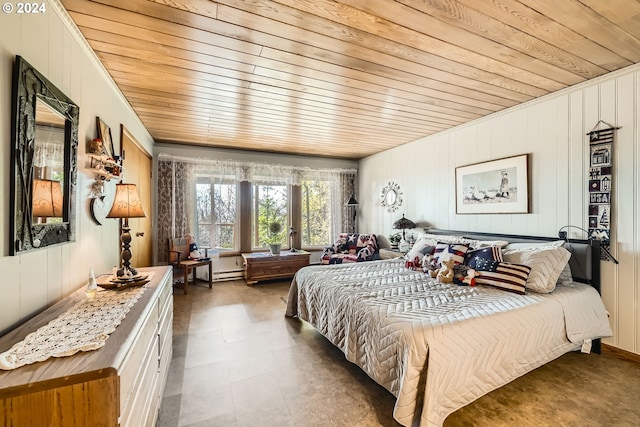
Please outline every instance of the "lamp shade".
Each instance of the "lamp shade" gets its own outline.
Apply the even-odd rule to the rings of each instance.
[[[411,229],[415,228],[415,223],[409,219],[405,218],[404,213],[402,217],[402,218],[394,222],[393,227],[395,229],[403,229],[401,230],[407,229]]]
[[[356,206],[358,205],[358,201],[356,200],[355,195],[351,195],[351,196],[347,202],[346,201],[346,206]]]
[[[138,192],[135,184],[116,184],[116,191],[114,201],[111,209],[107,216],[109,218],[128,218],[145,217],[145,216]]]
[[[63,198],[61,186],[61,182],[53,180],[35,179],[33,183],[32,214],[35,217],[63,217]]]

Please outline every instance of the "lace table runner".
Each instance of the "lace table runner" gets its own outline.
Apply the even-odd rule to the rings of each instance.
[[[137,287],[132,287],[121,290],[101,290],[97,292],[95,298],[81,300],[61,315],[28,335],[22,340],[0,355],[0,370],[10,370],[29,364],[46,360],[52,357],[62,357],[69,356],[81,351],[91,351],[103,347],[108,337],[122,321],[130,310],[146,289],[147,285]],[[150,272],[148,280],[152,279],[154,273]]]

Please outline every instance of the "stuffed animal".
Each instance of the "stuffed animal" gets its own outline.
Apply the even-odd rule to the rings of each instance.
[[[466,275],[463,279],[462,282],[470,286],[475,286],[476,282],[475,277],[477,273],[475,269],[469,268],[466,273]]]
[[[437,271],[436,279],[440,282],[445,283],[449,283],[453,282],[454,272],[453,268],[455,264],[455,262],[452,258],[448,258],[441,261],[441,268]]]
[[[433,254],[426,254],[422,259],[421,265],[423,270],[425,273],[430,275],[430,277],[435,278],[435,274],[436,274],[439,267],[437,264],[437,262],[434,258]]]
[[[189,247],[189,258],[194,259],[199,259],[201,256],[196,243],[191,243]]]

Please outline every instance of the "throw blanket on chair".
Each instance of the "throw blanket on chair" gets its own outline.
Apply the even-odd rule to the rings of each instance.
[[[341,233],[333,246],[325,248],[321,258],[322,264],[337,264],[355,262],[370,261],[376,259],[376,255],[378,251],[377,239],[375,234]]]

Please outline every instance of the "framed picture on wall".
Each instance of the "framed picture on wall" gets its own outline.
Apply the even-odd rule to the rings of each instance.
[[[529,213],[529,181],[528,177],[529,153],[521,155],[458,167],[456,169],[456,214],[494,214],[517,213]]]
[[[103,152],[107,157],[114,158],[115,155],[113,143],[110,127],[106,123],[99,118],[101,117],[96,117],[96,121],[97,133],[98,138],[102,140],[103,144]]]

